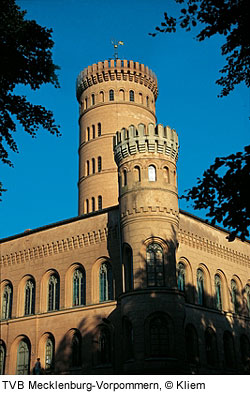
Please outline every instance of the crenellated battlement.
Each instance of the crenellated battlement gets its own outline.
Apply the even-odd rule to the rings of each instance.
[[[128,128],[123,128],[121,131],[117,131],[113,139],[113,147],[115,156],[115,160],[118,166],[120,161],[130,155],[134,155],[138,153],[157,153],[165,155],[174,160],[177,161],[178,157],[178,147],[179,149],[178,136],[176,131],[168,126],[164,127],[162,124],[155,125],[152,123],[147,124],[149,125],[139,124],[136,128],[133,124]]]
[[[112,60],[107,60],[93,64],[84,69],[78,76],[76,83],[76,92],[78,101],[79,101],[82,93],[89,87],[96,84],[104,82],[117,80],[120,81],[128,81],[137,83],[142,84],[150,89],[153,93],[156,101],[158,93],[157,78],[153,71],[143,64],[140,64],[139,62],[117,59],[118,60],[110,59]]]

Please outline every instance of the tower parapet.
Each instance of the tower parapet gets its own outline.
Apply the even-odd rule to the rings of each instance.
[[[146,66],[137,62],[125,60],[117,59],[118,60],[111,59],[113,60],[107,60],[93,64],[84,69],[78,76],[76,84],[77,99],[80,101],[81,95],[85,90],[93,85],[104,82],[113,81],[128,81],[137,83],[149,88],[153,92],[155,100],[157,99],[158,93],[157,79],[155,73]]]

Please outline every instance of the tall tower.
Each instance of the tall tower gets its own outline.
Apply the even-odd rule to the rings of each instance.
[[[177,237],[179,221],[178,198],[176,175],[176,162],[178,154],[178,137],[175,130],[168,127],[145,122],[123,129],[114,136],[114,156],[118,167],[119,181],[119,198],[121,237],[123,256],[124,292],[121,296],[121,313],[124,320],[131,323],[131,328],[136,328],[134,339],[135,365],[125,363],[124,371],[131,372],[135,370],[147,372],[178,372],[184,364],[184,335],[183,331],[184,309],[184,299],[182,294],[178,291],[176,281],[176,259]],[[174,332],[179,340],[179,344],[174,344]],[[145,358],[145,344],[149,346]],[[145,336],[153,337],[148,340]],[[154,357],[156,362],[151,362]]]
[[[79,179],[78,186],[79,196],[78,211],[79,215],[118,204],[117,167],[113,158],[113,137],[116,131],[124,127],[128,128],[139,123],[155,123],[155,102],[157,98],[157,80],[152,71],[142,64],[131,61],[117,59],[98,63],[87,67],[79,75],[77,81],[77,97],[80,107],[79,125],[80,129],[79,154]]]

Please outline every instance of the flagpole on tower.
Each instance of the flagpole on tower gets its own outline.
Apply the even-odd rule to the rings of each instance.
[[[115,60],[119,59],[118,58],[118,46],[120,45],[124,45],[124,43],[125,42],[121,41],[112,40],[111,42],[114,48],[114,55],[113,55]]]

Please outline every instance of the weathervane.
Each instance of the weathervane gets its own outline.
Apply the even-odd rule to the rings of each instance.
[[[118,46],[120,45],[124,45],[124,42],[122,41],[118,41],[118,42],[115,40],[111,40],[111,42],[114,47],[114,59],[117,60],[118,58]]]

